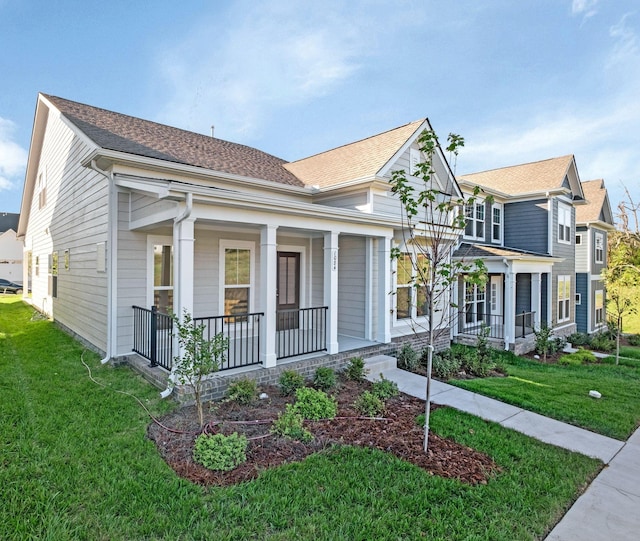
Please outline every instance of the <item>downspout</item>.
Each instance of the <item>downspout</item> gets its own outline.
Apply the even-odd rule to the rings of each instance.
[[[173,243],[174,247],[174,257],[177,262],[180,256],[179,250],[180,244],[178,239],[176,239],[176,226],[180,224],[183,221],[190,217],[193,209],[193,192],[185,192],[185,209],[174,218],[174,239]],[[172,369],[168,379],[168,383],[166,389],[160,393],[161,398],[166,398],[170,396],[175,386],[176,381],[175,368],[172,364]],[[176,296],[174,291],[174,302],[178,306],[180,306],[180,293],[178,290],[178,295]],[[179,284],[181,283],[179,275],[176,272],[175,283]],[[181,317],[179,313],[177,317]]]
[[[107,339],[106,356],[100,360],[101,364],[106,364],[114,355],[114,339],[115,325],[113,321],[114,308],[117,302],[116,273],[116,267],[115,263],[117,240],[117,196],[113,180],[113,171],[108,172],[98,167],[94,158],[90,164],[90,168],[107,179],[108,183],[108,203],[107,226],[108,231],[107,238],[108,243],[107,248],[109,256],[107,258]]]

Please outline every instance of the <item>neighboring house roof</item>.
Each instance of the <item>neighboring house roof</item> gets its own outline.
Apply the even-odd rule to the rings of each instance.
[[[306,158],[286,164],[285,168],[294,174],[308,186],[328,187],[341,184],[351,180],[370,178],[374,178],[394,156],[399,149],[418,132],[425,123],[427,119],[422,119],[376,135]]]
[[[20,214],[16,213],[8,213],[2,212],[0,215],[0,234],[9,230],[17,231]]]
[[[62,114],[97,145],[105,149],[194,166],[241,176],[260,179],[295,186],[303,186],[302,182],[283,167],[286,161],[251,147],[192,132],[56,97],[43,94]]]
[[[564,187],[571,189],[578,198],[582,198],[582,193],[575,193],[580,191],[579,183],[575,186],[567,186],[565,180],[572,168],[575,167],[573,154],[554,158],[475,173],[460,175],[459,180],[489,188],[496,191],[513,196],[548,191]]]
[[[576,223],[583,224],[600,221],[613,226],[614,222],[612,213],[606,188],[602,179],[581,182],[587,204],[576,207]]]
[[[452,256],[458,259],[476,259],[499,258],[520,258],[524,257],[555,259],[550,255],[529,251],[497,246],[462,242]]]

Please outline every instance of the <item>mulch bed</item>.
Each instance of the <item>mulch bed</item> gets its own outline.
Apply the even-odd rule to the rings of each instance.
[[[388,400],[384,419],[376,420],[360,417],[353,404],[360,393],[371,386],[370,382],[341,380],[336,396],[338,403],[338,415],[336,419],[306,423],[307,428],[314,434],[314,440],[308,444],[270,434],[270,424],[293,398],[281,396],[277,387],[261,388],[270,397],[245,406],[229,401],[211,403],[207,411],[207,418],[216,421],[213,425],[217,431],[227,434],[237,432],[249,437],[246,462],[229,472],[212,471],[194,462],[192,456],[194,441],[199,431],[195,407],[182,408],[159,419],[161,425],[154,422],[148,426],[148,435],[155,443],[160,454],[179,476],[198,484],[225,486],[255,479],[263,470],[298,460],[336,444],[366,446],[389,452],[425,470],[429,473],[447,478],[455,478],[470,484],[486,484],[489,478],[500,470],[490,457],[470,448],[430,433],[428,454],[423,451],[423,430],[415,422],[416,416],[424,412],[424,401],[402,394]],[[253,421],[249,425],[237,421]]]

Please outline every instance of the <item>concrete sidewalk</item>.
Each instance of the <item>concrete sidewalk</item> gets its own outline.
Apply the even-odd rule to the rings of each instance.
[[[607,465],[565,515],[547,537],[547,541],[600,540],[640,540],[640,428],[626,442],[622,442],[503,403],[499,401],[437,381],[431,380],[432,402],[450,406],[523,433],[542,441],[601,460]],[[426,378],[397,368],[395,358],[384,356],[367,358],[368,379],[373,381],[379,379],[381,374],[387,379],[395,381],[401,392],[424,399],[426,392]]]

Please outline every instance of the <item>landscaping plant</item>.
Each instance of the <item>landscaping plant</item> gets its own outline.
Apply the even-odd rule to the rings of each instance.
[[[272,423],[271,433],[280,436],[286,437],[307,443],[313,440],[313,434],[303,426],[304,420],[303,415],[295,411],[291,404],[287,404],[285,412],[280,413],[277,419]]]
[[[364,391],[359,395],[354,404],[355,409],[363,415],[370,417],[376,417],[380,415],[384,412],[385,405],[383,400],[373,392],[369,391]]]
[[[314,385],[321,390],[328,391],[335,387],[337,383],[336,375],[334,370],[328,367],[320,367],[316,369],[314,376]]]
[[[248,378],[244,378],[230,384],[227,393],[227,399],[233,401],[237,402],[240,404],[247,405],[253,402],[257,398],[258,392],[258,387],[256,381]]]
[[[361,357],[355,357],[350,359],[345,369],[345,374],[348,379],[356,381],[364,378],[366,374],[366,370],[364,364],[364,359]]]
[[[296,390],[296,400],[292,408],[293,411],[302,415],[304,419],[316,420],[327,419],[331,419],[335,417],[337,413],[337,403],[335,398],[329,396],[323,391],[314,389],[310,387],[303,387]]]
[[[220,433],[211,435],[207,434],[200,434],[196,439],[193,452],[194,461],[204,466],[209,469],[219,471],[229,471],[246,461],[247,437],[234,433],[227,436]]]
[[[280,392],[285,396],[294,395],[297,389],[304,387],[305,383],[304,377],[299,373],[295,371],[291,370],[286,370],[282,372],[279,378],[279,382]]]

